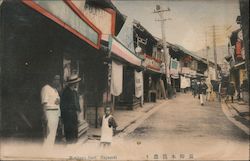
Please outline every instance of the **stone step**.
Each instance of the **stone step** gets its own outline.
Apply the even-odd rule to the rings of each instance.
[[[89,129],[89,127],[88,123],[84,120],[85,121],[81,121],[78,126],[78,137],[80,137],[85,134],[86,134],[88,129]]]

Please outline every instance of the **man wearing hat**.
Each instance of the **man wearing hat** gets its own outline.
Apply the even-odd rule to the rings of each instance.
[[[77,142],[78,134],[78,123],[77,112],[80,112],[80,106],[79,101],[78,90],[79,82],[82,80],[76,75],[71,75],[67,81],[67,86],[64,90],[61,97],[61,101],[60,106],[61,110],[61,114],[64,126],[64,130],[67,143],[73,143]]]
[[[60,98],[57,89],[60,85],[60,76],[58,75],[54,75],[56,76],[53,76],[51,81],[42,88],[41,93],[41,103],[43,107],[44,115],[44,120],[43,120],[45,124],[44,125],[46,133],[46,137],[45,140],[44,145],[48,146],[52,146],[53,145],[55,141],[58,123],[59,122],[60,112],[59,103],[60,105]]]

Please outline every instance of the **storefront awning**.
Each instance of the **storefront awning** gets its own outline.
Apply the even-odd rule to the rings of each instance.
[[[166,73],[162,73],[160,69],[152,67],[153,66],[147,66],[146,70],[147,68],[147,71],[160,74],[164,74]]]
[[[141,66],[141,60],[142,62],[141,58],[140,58],[132,53],[132,51],[131,51],[124,46],[120,41],[113,37],[111,39],[113,40],[109,40],[109,37],[106,35],[102,35],[102,40],[106,41],[110,41],[108,42],[113,44],[110,46],[112,54],[114,54],[114,55],[119,57],[128,62],[136,66]]]
[[[208,77],[205,75],[200,73],[196,73],[196,76],[201,77]]]
[[[179,77],[180,79],[179,74],[173,74],[172,73],[171,78],[175,79],[179,79]]]
[[[245,64],[245,61],[239,63],[234,65],[235,68],[237,68]]]
[[[112,53],[113,53],[118,56],[124,59],[130,63],[137,66],[141,66],[141,59],[133,54],[133,53],[123,46],[118,40],[114,39],[112,41],[112,45],[111,49]]]

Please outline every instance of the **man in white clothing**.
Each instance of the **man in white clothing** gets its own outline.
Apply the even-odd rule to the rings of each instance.
[[[60,77],[59,75],[55,75],[52,80],[52,81],[47,84],[42,88],[41,93],[41,103],[43,107],[44,114],[43,118],[45,123],[46,133],[47,134],[44,143],[44,145],[49,146],[53,146],[53,145],[55,141],[58,123],[59,122],[60,112],[59,103],[60,105],[60,98],[58,92],[56,88],[59,86],[60,86]]]
[[[207,85],[206,85],[204,80],[202,80],[198,87],[199,94],[200,96],[200,103],[203,107],[204,104],[206,92],[208,88]]]

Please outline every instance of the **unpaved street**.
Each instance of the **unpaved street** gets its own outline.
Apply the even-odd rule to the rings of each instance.
[[[231,159],[235,158],[249,159],[248,146],[249,144],[247,135],[227,119],[222,110],[218,102],[207,102],[204,106],[200,106],[198,99],[191,96],[191,94],[180,94],[177,98],[168,101],[167,105],[162,107],[156,112],[142,123],[135,131],[127,136],[125,140],[133,140],[136,142],[141,142],[141,144],[146,149],[151,149],[148,153],[148,157],[153,158],[158,154],[158,158],[162,159],[168,155],[168,159],[181,158],[185,153],[185,159],[189,159],[190,155],[197,159]]]

